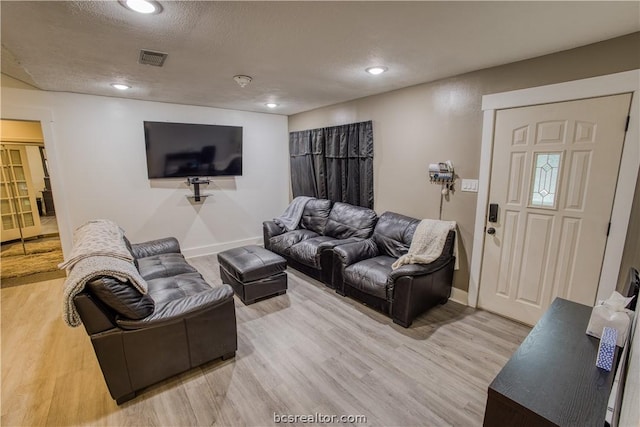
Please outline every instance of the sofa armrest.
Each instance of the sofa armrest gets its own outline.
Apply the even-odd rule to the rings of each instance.
[[[233,290],[230,285],[224,284],[224,285],[192,295],[173,300],[159,307],[149,316],[143,319],[137,320],[133,320],[122,318],[117,318],[117,324],[123,329],[140,329],[158,325],[167,322],[179,320],[187,316],[194,316],[202,311],[211,309],[233,300]]]
[[[394,270],[390,273],[388,278],[390,281],[394,281],[403,276],[413,276],[411,277],[430,274],[435,272],[445,267],[453,259],[455,262],[455,257],[448,255],[443,255],[428,264],[405,264]]]
[[[270,239],[275,236],[282,234],[287,230],[281,227],[273,221],[263,221],[263,235],[264,245],[265,249],[270,249]]]
[[[372,239],[366,239],[362,241],[338,245],[333,250],[335,255],[335,259],[341,264],[343,268],[363,260],[375,257],[379,255],[377,246]]]
[[[429,309],[439,304],[444,304],[450,297],[453,280],[455,257],[446,255],[427,265],[406,265],[402,267],[413,267],[417,270],[422,270],[426,274],[412,275],[406,274],[398,277],[387,286],[387,300],[392,301],[391,314],[394,322],[404,327],[409,327],[415,318]]]
[[[327,250],[330,250],[336,247],[352,243],[358,243],[366,239],[356,237],[352,237],[344,239],[335,239],[327,241],[324,241],[318,244],[318,252],[320,253]]]
[[[134,258],[138,259],[161,254],[172,253],[179,253],[181,252],[179,243],[177,239],[172,237],[164,238],[137,244],[132,244],[131,250]]]

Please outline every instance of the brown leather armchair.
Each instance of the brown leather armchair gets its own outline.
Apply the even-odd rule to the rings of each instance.
[[[212,288],[197,271],[184,260],[177,239],[169,238],[130,246],[141,275],[148,284],[148,293],[143,295],[127,282],[122,282],[113,277],[105,276],[90,281],[82,292],[74,298],[74,303],[92,343],[111,396],[120,404],[135,397],[137,391],[150,385],[217,358],[227,359],[234,356],[237,348],[236,320],[232,289],[228,284]]]
[[[379,218],[371,238],[359,242],[342,245],[333,248],[334,265],[333,270],[333,284],[339,294],[351,296],[388,314],[394,322],[408,328],[417,316],[434,306],[446,303],[451,293],[455,260],[453,253],[455,232],[450,230],[441,257],[428,264],[407,264],[393,271],[392,265],[399,257],[407,253],[419,220],[391,212],[385,212]]]

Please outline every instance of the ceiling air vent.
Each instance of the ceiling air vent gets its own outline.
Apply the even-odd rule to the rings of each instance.
[[[145,50],[144,49],[140,51],[139,59],[139,63],[142,64],[155,66],[162,67],[168,55],[167,53],[157,52],[155,51]]]

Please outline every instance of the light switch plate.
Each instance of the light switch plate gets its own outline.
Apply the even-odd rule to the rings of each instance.
[[[461,190],[464,192],[478,192],[478,180],[476,179],[462,179],[462,186]]]

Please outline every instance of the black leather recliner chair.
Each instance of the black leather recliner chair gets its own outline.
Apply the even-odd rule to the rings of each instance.
[[[454,247],[455,232],[450,230],[441,256],[430,264],[407,264],[393,271],[392,265],[399,257],[407,253],[419,220],[391,212],[385,212],[379,218],[371,238],[359,242],[336,246],[333,250],[334,263],[333,272],[334,285],[338,293],[353,297],[390,315],[394,322],[408,328],[417,316],[434,306],[446,303],[451,293],[455,260]]]
[[[113,277],[105,276],[90,281],[82,292],[74,298],[74,303],[92,343],[111,396],[120,404],[135,397],[137,391],[150,385],[217,358],[227,359],[234,356],[237,348],[237,336],[235,310],[232,289],[228,284],[212,288],[196,270],[184,260],[177,239],[169,238],[129,246],[140,273],[148,285],[148,293],[143,295],[127,282],[122,282]]]

